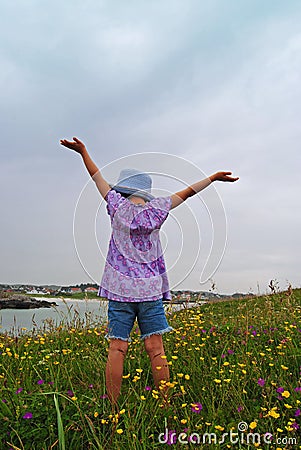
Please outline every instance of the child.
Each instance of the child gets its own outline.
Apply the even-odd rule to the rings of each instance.
[[[110,341],[106,370],[106,385],[108,395],[112,403],[116,405],[120,392],[122,379],[124,358],[128,347],[129,336],[136,318],[141,332],[141,338],[150,359],[154,381],[157,388],[169,380],[169,368],[165,357],[162,334],[173,330],[167,323],[162,301],[164,299],[171,299],[164,259],[159,237],[159,230],[171,210],[215,181],[235,182],[238,178],[230,177],[231,172],[218,172],[206,179],[199,181],[187,188],[170,196],[155,198],[151,195],[152,180],[147,174],[131,169],[121,171],[117,184],[112,187],[102,176],[98,168],[91,159],[85,145],[74,136],[73,141],[61,140],[62,145],[79,153],[90,175],[93,179],[100,193],[107,202],[107,211],[111,218],[112,232],[104,272],[99,290],[99,296],[109,299],[108,314],[108,332],[107,337]]]

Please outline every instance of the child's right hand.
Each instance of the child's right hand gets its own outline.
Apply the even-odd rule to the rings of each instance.
[[[73,141],[69,141],[65,139],[60,140],[60,144],[70,149],[75,151],[80,154],[84,154],[83,153],[86,149],[86,148],[83,142],[82,142],[78,139],[75,137],[73,137]]]

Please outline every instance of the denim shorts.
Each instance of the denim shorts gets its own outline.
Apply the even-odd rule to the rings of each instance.
[[[130,341],[130,334],[136,318],[141,332],[140,339],[144,339],[154,334],[160,335],[173,330],[173,328],[169,326],[165,314],[162,299],[161,300],[138,302],[122,302],[109,300],[108,313],[108,332],[106,336],[107,339],[120,339],[126,341]]]

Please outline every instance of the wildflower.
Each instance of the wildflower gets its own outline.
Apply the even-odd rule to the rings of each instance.
[[[221,380],[219,379],[214,379],[214,381],[215,383],[220,384],[221,382]]]
[[[258,381],[258,385],[262,387],[265,385],[265,380],[261,378],[259,378]]]
[[[92,388],[93,388],[93,384],[91,384],[87,387]]]
[[[33,416],[31,412],[27,412],[23,415],[23,419],[32,419]]]
[[[184,378],[187,380],[191,379],[190,378],[190,377],[187,373]]]
[[[192,408],[191,406],[191,411],[199,414],[203,408],[203,407],[201,403],[195,403],[191,404]]]
[[[283,391],[282,394],[282,396],[286,398],[290,397],[290,393],[287,391]]]
[[[148,391],[152,390],[151,389],[151,387],[149,386],[145,386],[145,390]]]
[[[297,430],[301,427],[296,423],[298,422],[295,422],[291,424],[291,427],[295,430]]]
[[[97,411],[95,412],[94,413],[94,417],[97,418],[99,414]]]
[[[299,410],[298,408],[295,412],[294,416],[295,414],[295,418],[296,417],[300,416],[301,412],[300,408]]]
[[[39,385],[42,385],[44,382],[45,381],[41,379],[37,381],[38,386]]]
[[[74,396],[74,392],[73,391],[69,389],[67,392],[67,394],[69,397],[73,397]]]
[[[22,392],[23,390],[23,388],[18,388],[16,392],[14,393],[18,394]]]
[[[237,409],[238,412],[241,412],[243,410],[243,406],[239,406]]]
[[[288,370],[288,367],[287,366],[281,365],[281,368],[284,370]]]
[[[139,368],[135,370],[137,371],[136,372],[140,373],[144,370],[140,368]]]
[[[228,354],[232,354],[230,355],[234,354],[234,351],[230,349],[228,349]]]
[[[301,387],[298,387],[294,388],[294,391],[297,392],[301,392]]]
[[[123,429],[119,428],[115,431],[119,434],[122,434],[123,433]]]
[[[279,418],[280,416],[281,415],[274,410],[272,410],[268,412],[268,415],[274,418]]]
[[[214,427],[216,428],[214,429],[216,429],[220,431],[224,431],[224,427],[223,427],[219,425],[218,425]]]
[[[106,394],[104,394],[99,397],[102,399],[108,398],[108,395]]]
[[[187,423],[187,419],[182,419],[181,422],[182,424],[186,424]]]
[[[254,421],[250,423],[249,428],[252,430],[256,428],[257,427],[257,423]]]
[[[277,394],[278,393],[282,393],[281,394],[284,392],[284,388],[282,387],[280,387],[276,389]]]
[[[140,397],[141,400],[146,400],[146,397],[142,395]]]

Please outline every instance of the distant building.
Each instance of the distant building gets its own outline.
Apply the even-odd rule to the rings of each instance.
[[[70,293],[73,294],[77,293],[81,293],[83,291],[79,288],[73,287],[70,289]]]
[[[98,289],[93,287],[87,287],[84,292],[89,293],[89,292],[92,293],[97,293],[98,291]]]

